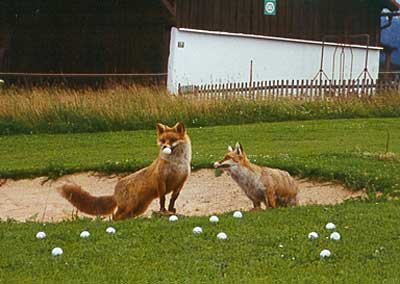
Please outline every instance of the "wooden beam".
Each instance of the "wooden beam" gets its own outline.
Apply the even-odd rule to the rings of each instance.
[[[171,2],[170,0],[161,0],[161,1],[165,7],[174,18],[176,15],[176,7],[174,1]]]

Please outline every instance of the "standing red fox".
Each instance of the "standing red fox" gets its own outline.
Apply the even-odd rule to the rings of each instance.
[[[253,211],[261,208],[261,203],[264,203],[267,208],[270,207],[274,208],[278,206],[296,205],[298,202],[297,193],[298,195],[298,186],[296,181],[290,176],[288,172],[277,169],[262,167],[253,164],[248,160],[241,144],[237,142],[235,149],[234,149],[229,145],[228,152],[223,159],[214,163],[214,167],[226,170],[241,188],[249,199],[253,202],[254,207]]]
[[[143,213],[154,199],[160,198],[160,213],[168,215],[176,212],[175,206],[175,202],[186,180],[190,173],[191,153],[191,142],[182,123],[177,123],[173,128],[161,124],[157,124],[157,139],[160,150],[158,157],[151,165],[128,176],[122,179],[116,184],[113,195],[109,196],[96,197],[83,190],[78,185],[68,184],[60,188],[60,194],[79,210],[90,215],[99,215],[104,216],[112,214],[115,221],[137,216]],[[168,209],[165,208],[165,195],[172,192]]]

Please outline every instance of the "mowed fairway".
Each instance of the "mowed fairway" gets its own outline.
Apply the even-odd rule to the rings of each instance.
[[[400,151],[400,118],[387,118],[382,119],[325,120],[254,124],[246,125],[197,128],[188,130],[193,142],[193,168],[211,167],[212,162],[222,157],[226,151],[227,145],[240,141],[254,163],[287,169],[294,175],[323,178],[329,180],[339,180],[354,188],[366,188],[371,191],[379,191],[396,194],[400,188],[400,162],[398,158]],[[68,173],[92,170],[107,172],[129,172],[149,164],[158,154],[155,131],[114,132],[86,134],[30,135],[0,136],[0,178],[14,177],[19,178],[45,175],[56,176]],[[394,158],[381,160],[378,155],[385,153],[388,133],[390,134],[389,151],[395,153]]]

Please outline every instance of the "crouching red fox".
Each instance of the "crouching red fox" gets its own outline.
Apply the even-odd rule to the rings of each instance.
[[[223,159],[214,163],[214,167],[227,171],[241,188],[249,199],[253,202],[253,210],[257,210],[261,208],[261,204],[264,203],[267,208],[269,207],[274,208],[278,206],[298,205],[298,183],[290,176],[288,172],[277,169],[262,167],[251,163],[248,159],[241,144],[237,142],[235,149],[230,146],[229,145],[228,152]]]

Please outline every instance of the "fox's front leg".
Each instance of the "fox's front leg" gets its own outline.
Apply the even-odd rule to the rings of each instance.
[[[253,201],[253,208],[249,210],[252,211],[257,211],[261,210],[261,202],[259,201]]]
[[[160,203],[160,212],[164,212],[166,211],[165,206],[165,199],[166,201],[165,195],[163,195],[159,197]]]
[[[175,202],[179,195],[180,191],[177,191],[172,193],[168,209],[169,212],[176,213]]]
[[[185,180],[184,180],[181,185],[178,186],[175,191],[173,191],[171,196],[169,205],[168,210],[169,212],[176,213],[175,202],[176,201],[185,182]]]
[[[165,196],[166,190],[166,186],[165,182],[160,182],[158,186],[158,191],[160,206],[160,212],[162,212],[162,213],[166,211],[165,206],[165,200],[166,200]]]
[[[159,183],[158,188],[158,192],[160,203],[160,211],[161,215],[171,215],[171,212],[167,211],[165,207],[165,203],[166,199],[165,197],[166,191],[166,185],[163,181]]]

